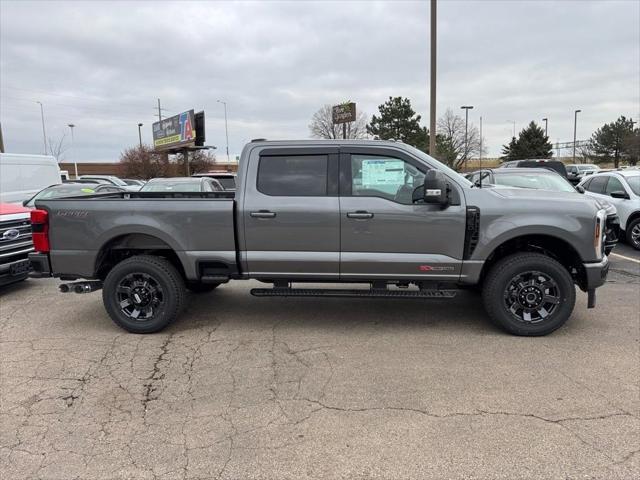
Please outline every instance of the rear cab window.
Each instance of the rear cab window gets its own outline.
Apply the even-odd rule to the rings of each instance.
[[[257,184],[258,191],[268,196],[326,196],[328,189],[327,185],[328,175],[328,155],[303,155],[295,156],[261,156],[258,167]]]

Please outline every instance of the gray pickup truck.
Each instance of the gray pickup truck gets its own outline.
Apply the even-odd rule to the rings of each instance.
[[[186,290],[205,293],[230,280],[258,279],[267,285],[250,290],[254,296],[342,296],[399,298],[451,298],[462,288],[481,287],[486,314],[498,325],[516,335],[546,335],[561,326],[571,316],[576,296],[574,284],[588,293],[588,307],[595,307],[595,289],[605,283],[609,263],[604,251],[606,223],[605,210],[595,200],[568,193],[509,188],[480,188],[424,153],[403,143],[388,141],[257,141],[245,145],[240,162],[236,192],[192,193],[118,193],[71,199],[38,200],[31,219],[36,252],[30,255],[35,276],[53,276],[72,283],[61,284],[61,290],[82,293],[102,289],[104,305],[113,321],[130,332],[149,333],[161,330],[177,318],[185,302]]]

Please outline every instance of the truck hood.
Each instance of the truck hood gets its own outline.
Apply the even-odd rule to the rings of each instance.
[[[29,215],[30,209],[24,207],[19,204],[5,203],[0,203],[0,215],[11,215],[23,213]]]
[[[617,213],[615,207],[610,203],[581,194],[577,192],[559,192],[553,191],[522,188],[514,188],[503,187],[499,188],[491,189],[491,192],[506,199],[511,199],[520,201],[543,202],[579,202],[593,204],[598,210],[605,209],[608,215]]]

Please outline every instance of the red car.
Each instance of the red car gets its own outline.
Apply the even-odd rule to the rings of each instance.
[[[27,255],[33,251],[30,216],[30,209],[14,204],[0,203],[0,286],[26,279],[30,270],[30,262]]]

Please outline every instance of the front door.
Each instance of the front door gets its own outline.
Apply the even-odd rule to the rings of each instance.
[[[339,234],[338,163],[337,147],[321,149],[289,150],[263,150],[257,158],[252,158],[248,169],[243,208],[244,236],[247,271],[254,276],[269,278],[291,278],[295,277],[324,278],[339,278]]]
[[[460,274],[463,252],[466,216],[463,197],[457,192],[455,204],[445,208],[435,205],[412,203],[413,190],[423,183],[427,167],[407,154],[392,151],[388,154],[381,154],[379,149],[368,151],[361,149],[341,150],[340,173],[341,279],[376,278],[407,280],[457,280]]]

